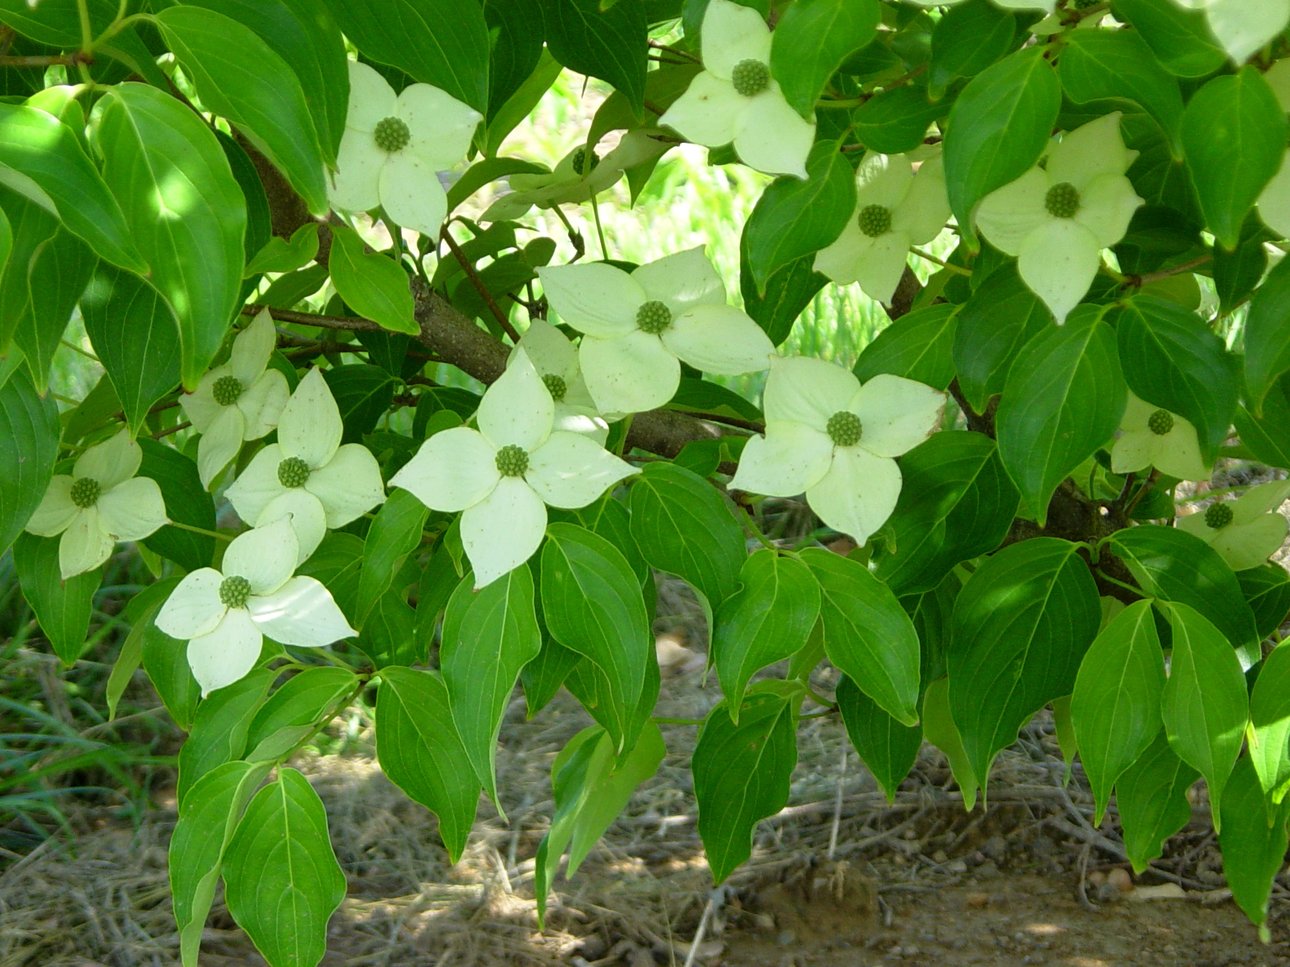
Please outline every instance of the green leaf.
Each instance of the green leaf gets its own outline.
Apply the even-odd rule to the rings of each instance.
[[[1233,418],[1233,423],[1242,443],[1257,460],[1280,468],[1290,468],[1290,438],[1283,430],[1290,423],[1290,373],[1286,373],[1269,388],[1263,399],[1261,414],[1256,415],[1244,403],[1238,406]]]
[[[358,314],[372,320],[388,330],[416,335],[420,331],[414,316],[414,305],[407,274],[398,262],[388,256],[365,252],[363,242],[353,230],[345,226],[333,225],[329,267],[333,283],[342,299]]]
[[[1033,338],[1051,328],[1053,315],[1021,280],[1015,262],[1009,261],[986,277],[958,311],[952,353],[960,389],[970,406],[978,413],[984,413],[990,397],[1003,391],[1010,367],[1021,349]]]
[[[535,611],[533,578],[528,568],[521,566],[476,592],[472,576],[462,581],[447,604],[442,631],[440,661],[454,723],[476,775],[501,813],[497,795],[495,761],[497,739],[505,711],[523,666],[538,655],[541,642]]]
[[[1089,646],[1076,677],[1070,712],[1080,755],[1095,798],[1096,807],[1095,824],[1100,826],[1116,779],[1148,749],[1161,730],[1161,694],[1166,680],[1163,659],[1150,599],[1132,603],[1113,618]]]
[[[283,273],[298,270],[314,261],[319,250],[318,223],[310,221],[296,229],[289,240],[273,235],[249,260],[244,270],[244,278],[251,278],[267,272]]]
[[[746,222],[741,237],[740,266],[740,288],[746,312],[761,327],[776,346],[782,344],[789,336],[797,319],[828,281],[827,277],[813,270],[814,254],[809,254],[796,259],[774,271],[766,281],[763,292],[759,293],[749,265],[747,252],[748,222]]]
[[[920,676],[920,647],[912,622],[890,589],[876,578],[864,564],[820,548],[808,548],[800,556],[818,580],[821,591],[821,617],[825,651],[830,662],[895,719],[908,727],[917,723]]]
[[[1250,712],[1249,755],[1263,792],[1271,802],[1281,805],[1290,789],[1290,647],[1283,644],[1275,648],[1264,660],[1250,697]]]
[[[1272,90],[1256,68],[1248,65],[1235,75],[1219,76],[1207,82],[1188,102],[1182,121],[1182,141],[1187,165],[1207,226],[1225,248],[1235,248],[1247,213],[1283,161],[1286,143],[1286,118]]]
[[[937,433],[901,458],[903,483],[896,507],[886,526],[891,532],[885,551],[877,556],[876,576],[899,595],[934,589],[954,565],[995,550],[1006,536],[1017,509],[1019,496],[1000,463],[994,442],[982,434],[954,431]]]
[[[10,372],[7,379],[0,382],[0,554],[10,546],[41,502],[52,476],[59,449],[59,424],[58,409],[52,397],[40,398],[26,370],[18,369]]]
[[[731,712],[737,714],[748,683],[754,673],[767,666],[790,656],[805,646],[820,612],[820,588],[812,572],[800,561],[779,555],[771,549],[762,549],[747,557],[740,572],[740,588],[723,602],[716,611],[711,656]]]
[[[1182,9],[1172,0],[1115,0],[1116,15],[1132,24],[1151,47],[1164,67],[1176,75],[1188,78],[1205,77],[1227,64],[1227,54],[1215,41],[1207,25],[1204,13],[1199,9]]]
[[[1076,553],[1081,545],[1043,536],[1006,547],[979,566],[958,595],[952,618],[952,636],[948,653],[949,705],[975,775],[984,785],[996,754],[1015,740],[1021,725],[1046,704],[1072,692],[1082,657],[1097,633],[1102,615],[1097,588],[1084,560]]]
[[[180,349],[178,323],[170,306],[153,285],[132,273],[101,263],[80,300],[82,317],[92,346],[111,381],[132,431],[137,433],[142,426],[149,409],[180,381],[178,361]]]
[[[1206,779],[1215,829],[1221,832],[1221,795],[1240,750],[1250,711],[1242,667],[1230,643],[1204,615],[1183,603],[1172,602],[1164,607],[1172,632],[1172,650],[1169,676],[1164,688],[1161,710],[1168,742],[1180,758],[1198,770]]]
[[[837,707],[852,745],[883,791],[890,803],[894,802],[897,790],[916,760],[923,738],[923,726],[902,724],[892,717],[856,686],[851,679],[843,675],[839,680],[836,692]]]
[[[258,950],[273,967],[316,967],[326,951],[326,927],[331,916],[344,898],[346,882],[331,846],[324,806],[304,776],[294,769],[281,768],[276,780],[263,787],[252,799],[224,855],[225,898],[230,914],[251,938]]]
[[[1268,233],[1253,210],[1247,216],[1243,225],[1241,238],[1236,248],[1231,251],[1219,246],[1212,249],[1212,272],[1215,290],[1219,298],[1219,313],[1224,314],[1232,312],[1249,298],[1263,278],[1268,266],[1268,253],[1264,243]],[[1191,286],[1196,277],[1188,275],[1162,281],[1177,287]],[[1200,301],[1198,295],[1186,303],[1190,309]]]
[[[1162,854],[1164,841],[1187,825],[1191,819],[1191,806],[1186,794],[1199,774],[1174,753],[1162,731],[1147,751],[1121,775],[1116,785],[1116,801],[1127,855],[1136,873],[1142,873],[1152,861]]]
[[[1266,944],[1272,940],[1267,924],[1271,891],[1276,877],[1284,865],[1288,843],[1286,807],[1269,805],[1249,757],[1243,757],[1235,765],[1222,807],[1223,823],[1219,838],[1224,874],[1233,899],[1259,931],[1262,942]]]
[[[144,452],[139,474],[157,481],[170,520],[211,531],[217,526],[214,499],[201,484],[197,467],[193,460],[177,450],[145,437],[137,441]],[[157,530],[142,542],[147,548],[179,564],[188,571],[210,566],[215,557],[215,537],[168,525]]]
[[[875,38],[881,17],[881,8],[877,0],[799,0],[785,11],[773,30],[770,67],[788,103],[804,118],[812,119],[817,100],[835,72],[851,54],[867,46]]]
[[[19,33],[40,43],[63,49],[78,49],[83,41],[77,0],[43,0],[38,4],[32,4],[26,0],[1,0],[0,5],[0,20]],[[92,32],[96,35],[111,24],[116,15],[117,5],[113,0],[88,0],[86,8],[89,15]]]
[[[1279,565],[1271,563],[1235,572],[1242,592],[1255,617],[1257,635],[1261,641],[1275,633],[1290,612],[1290,573]]]
[[[1217,457],[1218,449],[1228,435],[1237,400],[1236,367],[1221,338],[1209,329],[1202,318],[1173,303],[1142,295],[1134,297],[1119,316],[1116,331],[1121,366],[1130,389],[1143,400],[1181,415],[1196,428],[1204,461],[1209,464]]]
[[[169,637],[155,627],[155,610],[146,620],[143,641],[143,666],[158,695],[177,726],[185,731],[191,727],[200,701],[200,689],[187,663],[185,642]],[[173,578],[164,598],[178,581]]]
[[[618,751],[630,747],[635,737],[629,728],[644,691],[653,648],[649,619],[636,575],[623,555],[604,538],[571,524],[555,523],[548,526],[548,537],[540,559],[542,609],[550,633],[561,645],[586,657],[602,674],[607,692],[609,730]]]
[[[1244,360],[1247,403],[1254,413],[1261,414],[1263,402],[1283,374],[1290,370],[1290,326],[1285,325],[1290,312],[1290,264],[1283,260],[1272,269],[1252,296],[1244,329]]]
[[[360,627],[380,597],[392,586],[396,574],[409,554],[419,546],[423,528],[429,513],[428,508],[408,491],[397,489],[392,492],[376,514],[364,543],[363,564],[359,582],[356,618]]]
[[[930,84],[932,95],[939,100],[951,83],[961,77],[974,77],[1004,56],[1013,48],[1018,30],[1017,18],[986,0],[969,0],[943,12],[931,35]]]
[[[354,363],[331,367],[325,371],[326,382],[334,397],[344,425],[342,443],[359,443],[366,434],[374,429],[382,416],[389,412],[397,384],[388,372],[379,367],[361,363]]]
[[[949,201],[962,229],[971,226],[972,213],[978,201],[988,193],[1014,180],[1034,165],[1049,142],[1061,101],[1061,89],[1056,73],[1039,47],[1031,47],[1012,54],[975,76],[961,92],[949,114],[944,143],[944,162]]]
[[[178,756],[179,773],[177,797],[181,804],[196,782],[216,767],[230,761],[242,758],[248,747],[247,738],[253,720],[277,675],[273,670],[261,668],[254,670],[238,681],[213,691],[198,707],[191,731]]]
[[[16,331],[31,316],[31,303],[30,268],[35,257],[49,239],[59,231],[59,223],[56,217],[35,203],[0,185],[0,198],[5,214],[6,243],[5,250],[6,261],[0,268],[0,347],[8,347]]]
[[[1115,344],[1115,333],[1100,320],[1097,306],[1077,309],[1062,327],[1046,327],[1026,343],[1012,365],[997,414],[999,456],[1022,495],[1023,512],[1044,526],[1050,500],[1059,483],[1111,438],[1118,427],[1126,404],[1126,389]]]
[[[863,383],[882,373],[897,375],[945,390],[956,376],[952,354],[957,324],[956,308],[948,304],[938,304],[914,310],[898,318],[885,328],[862,351],[852,371]]]
[[[695,797],[698,805],[698,827],[715,884],[719,884],[751,855],[752,838],[757,822],[778,812],[787,803],[790,779],[797,757],[793,704],[780,694],[764,692],[748,695],[735,725],[723,701],[711,710],[701,727],[692,759]]]
[[[923,696],[922,723],[924,738],[944,753],[950,766],[952,775],[961,792],[965,809],[970,810],[974,807],[980,784],[973,772],[972,766],[960,732],[953,719],[949,703],[948,679],[940,677],[929,684]]]
[[[929,126],[945,117],[951,106],[946,101],[930,101],[927,89],[912,85],[896,87],[876,93],[852,113],[852,124],[856,138],[870,150],[885,154],[898,154],[912,151],[922,146]]]
[[[270,695],[256,711],[246,735],[244,747],[248,756],[253,756],[257,759],[269,758],[267,747],[256,750],[282,730],[288,730],[304,726],[312,727],[320,721],[324,715],[334,710],[338,701],[353,692],[359,680],[350,669],[333,666],[307,668],[293,675]]]
[[[220,765],[197,782],[179,809],[168,852],[169,875],[175,920],[179,929],[181,956],[184,967],[196,967],[204,926],[212,904],[224,856],[244,809],[257,787],[269,772],[270,764],[233,761]]]
[[[411,798],[438,816],[440,836],[453,864],[460,858],[474,821],[481,786],[454,724],[447,690],[438,672],[392,667],[382,669],[376,709],[377,756],[383,772]]]
[[[55,653],[66,667],[73,665],[85,650],[87,634],[93,609],[92,600],[101,582],[103,571],[101,567],[63,580],[60,573],[59,556],[60,539],[39,537],[23,532],[13,544],[13,559],[22,595],[35,614],[41,629]]]
[[[36,247],[28,269],[27,280],[29,289],[30,311],[19,320],[13,334],[14,343],[22,350],[39,391],[43,393],[47,388],[47,379],[51,363],[79,299],[89,280],[97,260],[83,242],[63,228]]]
[[[647,67],[647,19],[641,3],[619,3],[607,9],[597,0],[543,0],[547,47],[556,60],[572,71],[603,79],[624,95],[637,118],[642,117]]]
[[[102,102],[95,142],[104,157],[104,177],[116,198],[122,203],[131,236],[151,267],[149,278],[174,309],[179,322],[182,381],[191,391],[223,343],[239,295],[244,257],[243,237],[246,226],[246,203],[217,139],[201,118],[169,94],[144,84],[124,83],[109,89]]]
[[[806,162],[807,180],[791,176],[778,177],[762,194],[748,220],[744,233],[746,259],[757,294],[766,297],[770,278],[777,270],[832,243],[840,234],[855,208],[855,178],[853,169],[835,141],[820,141],[813,146]]]
[[[492,42],[490,62],[488,108],[486,115],[490,121],[508,100],[516,94],[537,68],[544,52],[544,26],[541,0],[484,0],[483,7]],[[454,207],[450,201],[449,210]]]

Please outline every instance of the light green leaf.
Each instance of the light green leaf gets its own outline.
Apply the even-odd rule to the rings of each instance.
[[[875,37],[881,17],[881,8],[877,0],[799,0],[786,10],[773,31],[770,67],[789,105],[807,120],[813,117],[816,102],[834,73],[850,55],[868,45]]]
[[[103,572],[101,567],[72,577],[64,581],[61,576],[59,561],[60,538],[46,538],[23,532],[13,544],[14,565],[23,597],[32,609],[55,654],[70,668],[84,652],[92,610],[92,600],[99,587]]]
[[[1247,403],[1256,414],[1261,414],[1263,401],[1282,375],[1290,370],[1290,327],[1284,323],[1290,313],[1290,262],[1283,260],[1272,269],[1252,296],[1244,328],[1244,366]]]
[[[851,679],[843,675],[839,681],[836,692],[837,707],[852,745],[875,778],[890,803],[894,802],[897,790],[916,760],[923,738],[923,726],[899,723],[856,686]]]
[[[896,375],[945,390],[956,376],[952,354],[957,324],[956,307],[946,304],[937,304],[914,310],[894,320],[862,351],[853,371],[862,383],[881,373]]]
[[[1116,800],[1126,852],[1135,872],[1141,874],[1151,861],[1162,854],[1164,841],[1188,824],[1191,819],[1191,806],[1186,793],[1198,776],[1197,771],[1178,758],[1162,731],[1145,753],[1121,775],[1116,784]]]
[[[1003,391],[1010,367],[1020,350],[1033,338],[1051,327],[1053,316],[1047,308],[1021,280],[1014,261],[1009,261],[985,277],[958,312],[952,354],[960,389],[970,406],[978,413],[985,413],[990,397]]]
[[[225,762],[242,758],[248,747],[247,738],[252,722],[277,674],[269,669],[259,668],[238,681],[212,692],[198,707],[191,731],[178,756],[179,773],[177,797],[182,806],[186,796],[200,778]]]
[[[51,397],[40,398],[25,368],[10,371],[7,379],[0,383],[0,554],[8,547],[22,530],[40,503],[52,477],[59,446],[59,422],[57,406]]]
[[[924,694],[922,712],[922,725],[924,738],[944,753],[950,766],[953,777],[960,789],[965,809],[970,811],[974,807],[980,784],[975,775],[960,733],[953,719],[949,703],[948,679],[939,678],[929,684]]]
[[[1250,697],[1250,729],[1248,739],[1249,755],[1264,795],[1277,805],[1283,803],[1290,788],[1290,645],[1281,644],[1264,659]]]
[[[930,100],[926,89],[917,85],[893,87],[875,94],[852,113],[852,124],[856,138],[870,150],[885,154],[898,154],[913,151],[923,145],[929,125],[943,119],[950,110],[951,102]]]
[[[407,275],[399,263],[387,256],[364,251],[363,242],[353,230],[345,226],[332,225],[333,242],[328,263],[332,280],[342,299],[357,313],[372,320],[390,331],[416,334],[420,331],[414,316],[414,306]]]
[[[316,726],[323,717],[336,711],[336,705],[344,697],[353,693],[358,683],[357,677],[350,669],[333,666],[307,668],[293,675],[273,692],[255,712],[246,735],[244,747],[247,753],[257,759],[265,758],[267,747],[257,753],[258,748],[282,730]]]
[[[1270,943],[1271,936],[1267,926],[1270,896],[1275,879],[1284,866],[1287,847],[1287,808],[1283,805],[1271,805],[1266,798],[1249,757],[1242,757],[1235,765],[1222,806],[1223,825],[1219,837],[1224,875],[1235,902],[1258,929],[1263,944]]]
[[[274,235],[248,262],[243,273],[246,279],[268,272],[282,273],[295,271],[311,263],[317,255],[319,246],[318,223],[309,221],[294,232],[289,240]]]
[[[1166,69],[1181,77],[1190,78],[1204,77],[1224,66],[1228,59],[1224,50],[1216,43],[1207,25],[1204,12],[1199,9],[1184,9],[1172,0],[1116,0],[1116,14],[1134,26]]]
[[[358,605],[355,613],[360,628],[380,597],[391,587],[398,572],[407,556],[420,544],[423,527],[429,513],[428,508],[408,491],[396,488],[375,515],[364,544],[363,564],[358,587]]]

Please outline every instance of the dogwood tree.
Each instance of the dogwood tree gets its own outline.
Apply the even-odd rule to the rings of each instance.
[[[540,911],[565,853],[572,871],[666,751],[653,717],[660,678],[650,631],[656,571],[689,582],[710,618],[708,660],[722,696],[699,726],[692,758],[700,831],[716,882],[749,858],[756,824],[786,805],[801,717],[835,714],[888,795],[908,773],[926,731],[945,747],[969,807],[1023,724],[1050,705],[1103,813],[1114,801],[1131,863],[1142,871],[1189,818],[1188,789],[1203,778],[1233,898],[1262,930],[1290,819],[1290,653],[1278,637],[1290,605],[1281,486],[1208,488],[1218,461],[1234,458],[1290,470],[1290,178],[1285,177],[1290,60],[1286,0],[381,0],[0,0],[0,535],[51,648],[69,665],[81,658],[105,560],[131,542],[152,582],[135,598],[109,701],[137,669],[187,735],[169,867],[184,964],[193,964],[219,878],[231,913],[274,967],[317,964],[344,887],[318,795],[291,765],[293,754],[356,700],[375,702],[378,760],[391,780],[434,814],[448,854],[462,854],[482,790],[500,804],[493,750],[517,683],[534,715],[563,686],[585,706],[589,724],[554,761],[554,820],[535,860]],[[711,239],[740,235],[737,277],[692,245],[640,266],[571,227],[631,199],[642,233],[671,198],[643,190],[683,144],[704,145],[709,165],[747,166],[771,176],[746,222],[707,225]],[[891,321],[850,367],[783,349],[816,292],[855,284]],[[553,169],[505,145],[563,71],[585,81],[589,133],[570,133]],[[97,359],[98,384],[74,399],[49,392],[51,361],[69,339]],[[764,525],[788,501],[818,515],[816,529],[787,536]],[[720,380],[751,372],[766,396],[742,400]],[[542,236],[547,211],[570,228]],[[827,663],[836,690],[810,680]]]

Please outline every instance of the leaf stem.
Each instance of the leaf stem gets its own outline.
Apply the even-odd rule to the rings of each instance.
[[[225,541],[232,541],[234,537],[218,531],[214,531],[177,521],[171,519],[168,525],[184,530]]]

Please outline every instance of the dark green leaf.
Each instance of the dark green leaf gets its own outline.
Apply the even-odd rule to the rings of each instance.
[[[939,677],[928,685],[923,697],[922,726],[925,739],[943,752],[951,769],[951,773],[962,794],[964,807],[970,810],[975,804],[980,782],[975,775],[960,732],[952,717],[949,702],[948,679]]]
[[[943,101],[931,101],[926,90],[917,86],[901,86],[882,91],[870,98],[852,114],[852,123],[856,138],[870,150],[885,154],[895,154],[913,151],[922,145],[929,125],[946,117],[951,105]],[[1011,23],[1011,18],[1004,16],[1005,20]]]
[[[1245,384],[1248,394],[1247,403],[1254,413],[1261,414],[1264,401],[1277,382],[1290,368],[1290,327],[1285,322],[1290,313],[1290,263],[1283,260],[1272,269],[1252,298],[1245,324]]]
[[[413,315],[414,307],[407,274],[398,262],[388,256],[364,251],[363,242],[353,230],[344,226],[332,226],[333,243],[330,251],[329,266],[333,283],[341,297],[355,312],[394,332],[417,334],[420,330]]]
[[[741,238],[740,288],[746,311],[767,334],[773,343],[778,346],[788,338],[798,317],[828,281],[827,277],[813,270],[814,254],[802,256],[775,270],[766,281],[764,293],[759,293],[749,265],[747,251],[747,222]]]
[[[1262,943],[1269,944],[1272,938],[1267,926],[1270,897],[1275,878],[1284,866],[1287,847],[1287,808],[1282,805],[1272,805],[1267,801],[1249,757],[1245,757],[1236,762],[1222,807],[1223,824],[1219,839],[1225,878],[1237,905],[1258,928]]]
[[[642,117],[647,65],[647,23],[643,6],[638,3],[619,3],[605,10],[598,0],[543,0],[547,46],[554,58],[571,70],[605,80],[626,97],[637,117]]]
[[[911,379],[942,390],[947,388],[956,375],[952,353],[957,325],[956,307],[946,304],[937,304],[912,311],[893,321],[862,352],[852,372],[863,382],[883,372]]]
[[[1002,392],[1010,367],[1023,346],[1040,333],[1049,330],[1053,315],[1020,279],[1015,262],[1010,261],[988,275],[958,312],[952,352],[960,388],[969,405],[978,413],[984,413],[990,397]]]
[[[1069,34],[1059,62],[1059,76],[1067,98],[1079,104],[1110,99],[1126,99],[1137,103],[1158,122],[1171,143],[1176,157],[1181,157],[1181,124],[1183,104],[1177,81],[1164,71],[1141,34],[1130,31],[1093,29],[1073,31]]]
[[[273,670],[258,668],[234,683],[215,690],[199,705],[190,734],[180,751],[177,797],[181,805],[196,782],[218,766],[243,757],[247,749],[247,737],[253,719],[263,703],[270,687],[277,676]]]
[[[74,664],[84,651],[92,610],[92,599],[102,580],[102,567],[76,575],[64,581],[60,574],[59,555],[60,539],[39,537],[23,532],[13,544],[13,559],[22,595],[35,614],[42,631],[56,654],[66,667]]]
[[[1271,636],[1281,625],[1290,612],[1290,575],[1284,567],[1276,564],[1267,564],[1235,572],[1243,594],[1255,617],[1257,633],[1261,641]]]
[[[875,37],[881,17],[881,8],[877,0],[799,0],[786,10],[773,31],[770,66],[789,105],[805,118],[812,118],[817,101],[833,74],[851,54],[868,45]]]
[[[422,530],[429,513],[425,505],[408,491],[396,488],[389,496],[378,512],[370,528],[364,545],[363,562],[358,591],[358,602],[355,614],[360,627],[380,597],[390,588],[399,569],[409,553],[416,549],[422,539]]]
[[[1278,646],[1264,660],[1250,697],[1250,720],[1249,755],[1264,794],[1271,802],[1281,805],[1290,789],[1290,685],[1290,647]]]
[[[1163,842],[1191,821],[1191,807],[1187,794],[1199,773],[1177,757],[1162,731],[1147,751],[1122,774],[1116,785],[1116,797],[1126,852],[1135,872],[1141,874],[1151,861],[1163,854]]]
[[[27,279],[30,295],[30,311],[19,320],[13,334],[13,341],[23,352],[38,389],[42,393],[46,390],[50,365],[78,301],[88,282],[97,261],[90,249],[77,237],[63,228],[36,248],[29,266]]]
[[[898,788],[914,764],[923,740],[923,726],[902,724],[892,717],[856,686],[851,679],[843,675],[839,681],[836,693],[837,706],[851,743],[882,789],[889,803],[893,802]]]
[[[376,366],[358,363],[337,366],[324,371],[326,382],[336,401],[344,426],[343,443],[359,442],[390,409],[396,384],[388,372]]]
[[[337,702],[344,696],[351,695],[359,679],[349,669],[333,666],[307,668],[293,675],[272,693],[256,712],[246,736],[245,748],[248,755],[253,755],[258,759],[266,757],[266,749],[257,749],[280,730],[315,725],[326,714],[334,710]]]
[[[1016,17],[987,0],[969,0],[944,12],[934,28],[931,37],[930,84],[934,96],[939,100],[951,83],[960,77],[973,77],[1000,59],[1012,49],[1018,26]]]
[[[214,500],[201,484],[198,470],[193,460],[173,448],[145,437],[138,441],[144,454],[139,473],[156,481],[161,491],[168,517],[174,521],[207,530],[215,530],[216,518]],[[215,539],[208,535],[170,526],[163,526],[143,541],[146,547],[191,571],[212,565],[215,553]]]
[[[0,382],[0,554],[14,541],[41,502],[52,476],[59,446],[59,427],[58,408],[51,397],[39,398],[27,371],[11,368],[7,378]]]
[[[1226,53],[1215,41],[1207,26],[1204,13],[1199,9],[1183,9],[1172,0],[1115,0],[1116,15],[1134,26],[1152,48],[1156,56],[1167,69],[1178,76],[1190,78],[1207,76],[1220,68],[1228,61]]]

